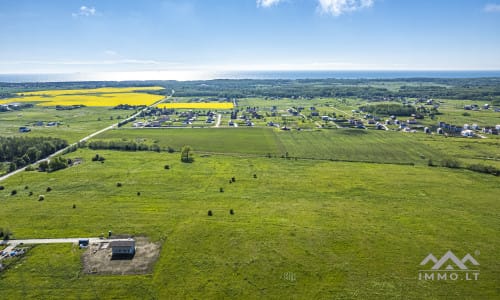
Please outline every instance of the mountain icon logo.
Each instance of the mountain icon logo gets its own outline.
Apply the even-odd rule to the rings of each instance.
[[[440,270],[444,267],[445,270],[454,270],[457,268],[461,270],[468,270],[466,263],[469,263],[477,267],[480,264],[469,254],[467,254],[460,260],[453,252],[449,251],[438,260],[432,253],[427,256],[419,265],[423,266],[427,265],[430,261],[434,263],[430,270]]]

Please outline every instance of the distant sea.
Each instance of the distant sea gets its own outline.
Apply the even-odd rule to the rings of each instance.
[[[331,78],[340,79],[397,79],[420,78],[469,78],[500,77],[500,70],[495,71],[230,71],[218,72],[196,71],[159,71],[135,72],[82,73],[68,74],[0,74],[0,82],[16,83],[19,82],[59,82],[82,81],[105,81],[160,80],[177,80],[181,81],[198,80],[225,79],[286,79],[290,80],[299,79],[327,79]]]

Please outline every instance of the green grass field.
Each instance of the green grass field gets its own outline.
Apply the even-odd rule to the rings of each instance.
[[[162,243],[162,254],[150,276],[94,276],[81,274],[80,251],[70,246],[35,246],[20,263],[0,274],[0,288],[3,297],[14,299],[54,298],[139,298],[144,299],[201,298],[379,298],[498,298],[499,257],[498,178],[466,171],[427,167],[259,158],[235,158],[224,156],[197,156],[193,164],[180,163],[179,154],[99,151],[106,159],[105,163],[90,162],[95,151],[80,150],[68,156],[84,158],[84,164],[53,173],[26,172],[2,182],[6,189],[0,195],[0,221],[20,238],[97,236],[106,231],[144,235]],[[479,250],[480,280],[472,282],[426,282],[418,280],[419,262],[431,252],[440,257],[450,249],[461,257]],[[46,196],[44,202],[28,196],[29,191]],[[18,189],[18,195],[10,196],[11,189]],[[207,217],[207,210],[212,210],[215,216]],[[164,170],[163,164],[170,164],[171,170]],[[48,185],[53,189],[49,194],[45,191]],[[227,183],[233,175],[236,183]],[[124,184],[121,188],[116,187],[117,182]],[[232,207],[234,216],[227,213]]]
[[[301,158],[345,161],[426,165],[431,158],[437,164],[444,158],[451,158],[459,160],[465,165],[471,163],[478,163],[500,167],[499,140],[494,138],[486,139],[444,138],[443,136],[369,130],[343,129],[304,131],[281,131],[270,128],[220,128],[218,129],[120,129],[109,131],[101,135],[96,139],[105,140],[119,140],[123,139],[151,144],[156,143],[163,149],[170,147],[178,150],[185,145],[191,145],[195,151],[218,153],[229,153],[266,156],[269,154],[280,157],[288,152],[288,156]]]
[[[117,117],[125,118],[128,115],[133,113],[133,111],[114,110],[104,107],[86,107],[78,109],[58,111],[53,108],[41,107],[35,106],[35,107],[18,111],[0,112],[0,134],[4,136],[49,136],[61,138],[66,140],[70,143],[76,142],[87,135],[118,122]],[[29,126],[32,131],[28,133],[19,133],[19,126]],[[51,127],[45,126],[49,122],[58,122],[62,125]],[[45,124],[42,126],[34,126],[33,124],[41,120]]]
[[[483,139],[447,138],[443,136],[384,131],[348,129],[285,131],[265,127],[251,128],[233,128],[134,129],[122,128],[108,131],[93,140],[126,140],[160,146],[162,152],[124,152],[83,148],[65,157],[83,159],[81,164],[53,173],[23,172],[0,183],[5,189],[0,191],[0,227],[11,230],[17,239],[34,238],[96,237],[111,230],[116,234],[143,235],[162,245],[161,255],[150,275],[87,275],[82,272],[81,257],[83,251],[72,245],[36,245],[19,261],[11,261],[7,270],[0,272],[0,295],[7,299],[208,299],[217,298],[258,299],[496,299],[500,297],[499,229],[499,177],[464,170],[427,166],[429,158],[436,164],[447,158],[455,159],[464,165],[475,163],[500,167],[499,138],[493,136]],[[60,121],[60,127],[33,127],[28,135],[61,137],[73,143],[133,112],[90,107],[66,112],[36,107],[18,112],[0,113],[0,135],[20,135],[17,128],[38,121]],[[479,262],[480,275],[477,281],[420,281],[418,277],[419,263],[431,252],[438,258],[451,249],[460,259],[470,252]],[[238,101],[239,108],[258,105],[263,112],[275,104],[280,111],[293,106],[317,106],[321,114],[354,110],[361,102],[356,99],[290,99],[270,100],[247,98]],[[461,109],[463,103],[447,101],[438,120],[465,122]],[[178,151],[185,145],[193,146],[194,163],[182,163],[178,152],[169,154],[165,151],[169,146]],[[496,123],[497,115],[491,112],[471,112],[473,119]],[[104,164],[90,160],[96,153],[106,158]],[[307,120],[309,128],[315,126],[314,120]],[[45,195],[45,201],[38,201],[38,195]]]

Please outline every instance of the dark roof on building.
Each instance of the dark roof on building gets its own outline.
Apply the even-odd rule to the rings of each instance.
[[[110,242],[110,246],[113,248],[114,247],[134,247],[135,245],[135,241],[133,240],[115,240]]]

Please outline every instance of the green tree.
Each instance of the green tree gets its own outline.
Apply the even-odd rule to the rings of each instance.
[[[192,153],[193,151],[191,147],[192,146],[186,145],[182,147],[181,154],[181,161],[187,163],[193,162]]]

